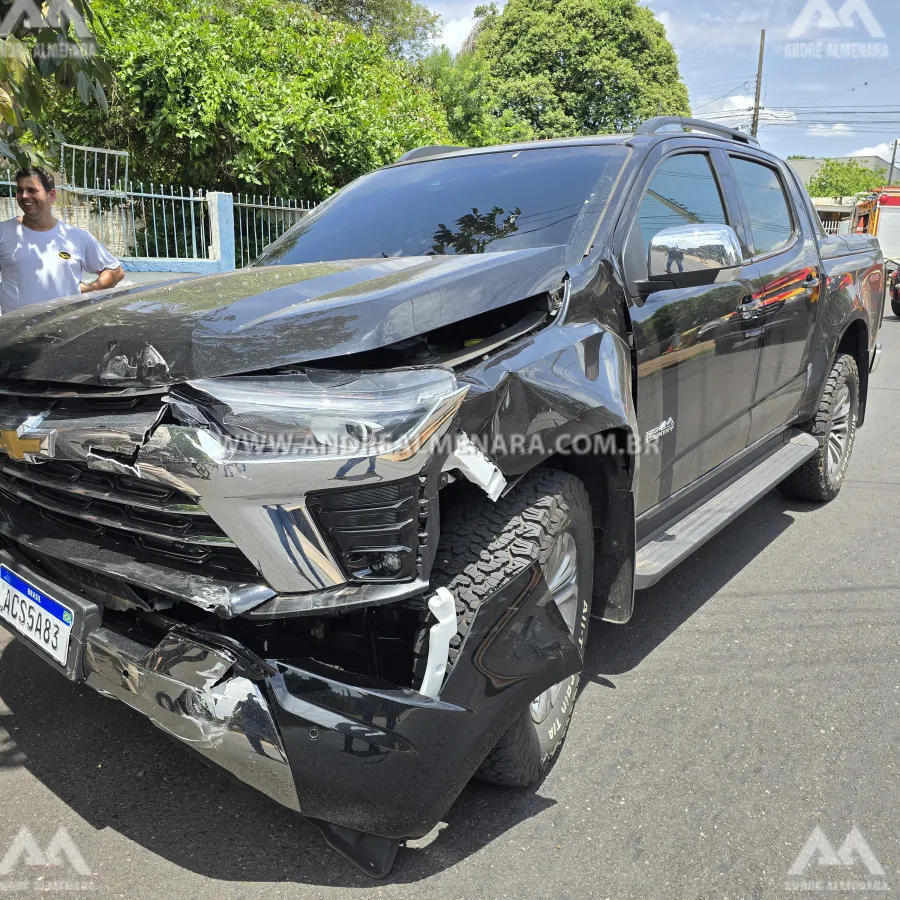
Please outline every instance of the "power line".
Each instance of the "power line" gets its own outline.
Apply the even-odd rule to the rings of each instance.
[[[733,93],[741,88],[746,87],[747,83],[746,80],[744,83],[735,87],[731,88],[724,94],[718,97],[716,97],[694,108],[692,112],[696,112],[701,109],[727,97],[732,95]]]
[[[693,86],[706,85],[721,85],[733,80],[736,77],[744,79],[750,78],[754,76],[756,72],[751,72],[749,73],[744,73],[730,76],[726,78],[719,78],[692,82]]]
[[[900,104],[885,104],[861,105],[855,104],[848,106],[837,106],[825,108],[818,106],[800,106],[782,105],[780,104],[776,107],[769,107],[772,108],[798,110],[809,110],[822,113],[831,110],[861,110],[859,111],[886,109],[900,109]]]
[[[878,81],[895,73],[900,72],[900,68],[895,68],[895,69],[870,79],[866,81],[862,84],[836,93],[822,99],[823,103],[828,100],[854,91],[860,88],[864,88],[873,82]]]

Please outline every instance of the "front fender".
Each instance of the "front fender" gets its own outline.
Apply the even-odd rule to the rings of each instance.
[[[596,323],[576,323],[550,327],[459,376],[460,383],[469,384],[470,392],[462,411],[461,425],[494,461],[508,480],[526,473],[541,462],[595,435],[617,431],[630,435],[633,450],[638,433],[633,399],[631,354],[628,345],[612,331]]]
[[[639,473],[638,432],[632,382],[631,348],[615,333],[597,322],[557,325],[489,360],[459,379],[471,386],[462,414],[462,426],[478,439],[479,446],[492,458],[509,482],[553,456],[563,456],[562,466],[583,480],[592,502],[596,540],[594,583],[595,614],[609,622],[625,623],[632,616],[634,596],[635,508],[633,488]]]

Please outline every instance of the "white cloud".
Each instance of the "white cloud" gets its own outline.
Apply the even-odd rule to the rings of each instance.
[[[705,119],[719,124],[749,132],[752,119],[752,112],[754,97],[748,94],[736,94],[705,104],[701,104],[693,109],[693,117],[701,119]],[[759,124],[761,135],[766,127],[786,123],[795,123],[797,119],[796,114],[788,110],[772,107],[761,107]]]
[[[715,11],[695,7],[688,12],[680,8],[677,13],[666,9],[658,9],[664,0],[649,0],[648,4],[656,17],[666,28],[667,35],[679,52],[700,47],[708,49],[712,44],[718,47],[736,46],[758,47],[761,27],[766,26],[773,32],[770,37],[784,29],[778,29],[771,21],[779,4],[778,0],[759,0],[751,8],[742,0],[721,0],[715,6]]]
[[[877,156],[890,162],[893,151],[893,142],[885,142],[853,151],[847,155],[854,156]]]
[[[814,124],[809,127],[806,132],[808,136],[821,138],[842,137],[848,137],[855,133],[850,126],[843,123],[836,123],[832,125],[820,124]]]
[[[752,96],[744,94],[735,94],[706,103],[701,105],[696,108],[695,112],[707,115],[714,113],[729,113],[739,111],[743,111],[753,106],[754,100]]]
[[[445,45],[454,53],[458,52],[462,44],[475,26],[476,20],[474,16],[468,15],[457,19],[448,21],[444,24],[443,33],[436,43]]]
[[[695,118],[706,119],[733,128],[749,125],[754,98],[748,95],[736,94],[710,102],[702,104],[692,109],[692,113]]]

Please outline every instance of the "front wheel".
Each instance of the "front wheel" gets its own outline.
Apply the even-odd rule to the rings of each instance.
[[[494,504],[482,494],[465,491],[445,514],[432,574],[432,585],[447,587],[456,598],[458,631],[451,648],[448,668],[452,667],[481,602],[535,561],[540,564],[551,595],[576,644],[583,650],[589,618],[593,575],[593,533],[590,503],[583,483],[572,475],[554,470],[540,470],[527,475],[512,493]],[[483,780],[512,787],[529,787],[540,780],[553,763],[571,721],[580,676],[576,673],[533,699],[487,757],[475,776]]]
[[[892,290],[891,301],[891,307],[893,312],[896,317],[900,318],[900,298]]]
[[[785,479],[779,486],[781,493],[796,499],[818,502],[827,502],[835,498],[839,492],[848,467],[856,432],[859,407],[859,375],[855,359],[850,354],[838,353],[822,394],[816,416],[809,425],[808,431],[819,441],[819,449],[815,455]]]

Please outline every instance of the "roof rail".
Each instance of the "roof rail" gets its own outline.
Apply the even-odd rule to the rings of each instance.
[[[759,142],[754,137],[735,129],[702,120],[675,116],[662,116],[650,119],[642,123],[634,133],[639,134],[656,134],[668,126],[675,125],[680,126],[680,130],[684,132],[690,130],[707,132],[718,136],[730,138],[745,144],[759,147]]]
[[[396,162],[406,162],[440,155],[460,150],[472,149],[470,148],[461,146],[439,145],[432,145],[415,148],[402,155]]]

